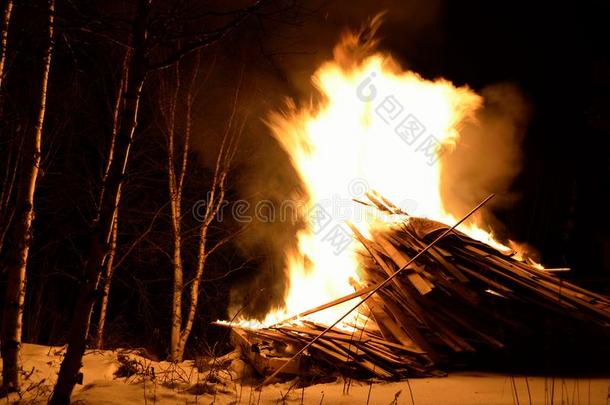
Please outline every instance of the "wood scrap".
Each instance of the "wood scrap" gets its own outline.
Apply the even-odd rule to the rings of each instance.
[[[363,328],[345,324],[345,329],[336,327],[321,338],[307,352],[308,361],[288,368],[284,373],[296,375],[303,372],[304,363],[319,362],[322,368],[385,379],[431,375],[437,373],[439,364],[450,363],[457,353],[510,349],[520,336],[541,340],[545,333],[544,328],[549,322],[567,327],[596,326],[601,333],[610,335],[610,298],[575,285],[560,278],[558,272],[548,272],[529,262],[515,259],[512,254],[498,250],[455,230],[430,249],[365,303],[360,315],[368,318]],[[383,229],[375,229],[367,239],[353,226],[354,234],[362,245],[360,283],[353,294],[320,305],[270,328],[244,329],[235,326],[240,346],[256,344],[270,351],[264,357],[271,360],[249,359],[262,374],[269,374],[278,353],[277,346],[294,345],[296,351],[327,327],[307,320],[307,315],[368,293],[416,256],[430,241],[450,226],[423,218],[405,217],[405,221],[389,224]],[[384,212],[403,213],[380,195],[368,195],[370,202]]]

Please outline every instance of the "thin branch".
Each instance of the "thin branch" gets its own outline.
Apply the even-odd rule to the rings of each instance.
[[[240,25],[261,6],[264,0],[258,0],[254,5],[244,9],[242,13],[228,23],[216,30],[210,32],[190,33],[173,37],[169,42],[174,42],[179,40],[193,38],[200,38],[178,50],[167,58],[156,63],[149,64],[148,68],[151,70],[157,70],[166,68],[180,60],[185,56],[197,50],[208,47],[216,43]]]
[[[194,99],[193,96],[194,92],[193,89],[198,76],[200,64],[201,56],[200,52],[197,52],[195,59],[195,65],[193,68],[193,73],[187,89],[186,111],[185,126],[185,134],[183,144],[182,162],[177,187],[177,192],[182,195],[184,180],[187,168],[190,145],[190,140],[192,129],[192,111]]]
[[[240,228],[236,231],[231,233],[225,237],[220,240],[209,249],[206,255],[206,256],[210,256],[212,254],[221,247],[234,238],[240,234],[244,232],[244,231],[247,227],[247,225]]]
[[[239,266],[236,268],[232,269],[220,276],[212,278],[206,279],[202,279],[202,283],[206,283],[219,281],[226,278],[232,274],[237,272],[241,270],[247,266],[245,265],[251,261],[252,260],[247,260],[247,261],[243,263]]]
[[[113,271],[120,267],[120,266],[138,244],[151,232],[155,222],[162,210],[166,207],[168,203],[166,202],[157,210],[150,223],[146,230],[139,235],[132,243],[122,256],[116,263],[113,267]]]

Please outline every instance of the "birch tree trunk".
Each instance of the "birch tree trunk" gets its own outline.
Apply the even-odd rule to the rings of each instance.
[[[221,146],[218,154],[213,178],[204,216],[200,220],[197,260],[193,277],[189,282],[189,296],[185,322],[183,318],[183,310],[182,303],[184,291],[184,278],[180,247],[180,226],[181,216],[180,205],[183,188],[183,182],[187,164],[192,126],[192,112],[195,93],[194,89],[200,66],[200,54],[196,53],[194,72],[187,88],[184,133],[184,146],[182,156],[182,164],[176,181],[174,142],[171,137],[168,141],[168,168],[170,188],[170,198],[176,194],[177,209],[172,209],[172,221],[176,223],[174,227],[174,256],[181,260],[179,268],[174,262],[174,276],[170,355],[170,361],[179,362],[183,360],[185,347],[191,332],[197,309],[201,283],[207,257],[222,244],[228,240],[228,237],[222,240],[211,248],[208,247],[208,230],[224,201],[226,180],[230,165],[235,153],[238,138],[233,129],[238,93],[236,93],[232,112],[222,140]],[[175,137],[175,111],[170,110],[171,131],[168,126],[168,136]],[[173,100],[177,100],[177,90]]]
[[[0,43],[0,91],[3,87],[3,83],[5,66],[7,49],[8,38],[8,34],[13,5],[13,0],[6,0],[5,6],[3,11],[2,28]]]
[[[224,202],[226,187],[226,181],[230,164],[234,156],[238,137],[227,132],[224,137],[218,157],[212,183],[212,188],[209,194],[209,199],[206,206],[206,211],[200,225],[199,232],[198,250],[196,267],[194,276],[190,281],[190,287],[186,322],[181,327],[178,342],[176,347],[172,347],[172,361],[182,361],[186,344],[190,335],[198,306],[198,302],[200,291],[200,287],[207,258],[218,248],[229,240],[232,235],[222,239],[211,247],[208,246],[208,233],[210,226],[217,215]]]
[[[21,147],[23,143],[21,142],[17,157],[13,162],[14,149],[12,144],[9,148],[8,156],[6,158],[6,171],[2,183],[2,188],[0,191],[0,253],[2,250],[5,236],[7,232],[14,214],[14,208],[9,207],[11,196],[16,175],[19,169],[19,157],[21,154]],[[13,6],[13,0],[6,0],[3,12],[2,25],[0,37],[0,119],[3,119],[4,103],[2,91],[4,83],[5,68],[8,40],[8,34]]]
[[[94,347],[102,350],[104,341],[104,331],[109,298],[109,294],[114,268],[114,261],[116,254],[118,227],[118,212],[113,223],[113,229],[110,244],[110,248],[105,266],[105,272],[103,280],[102,298],[99,315],[95,340],[94,343]]]
[[[182,254],[181,250],[182,246],[181,223],[182,219],[181,210],[182,195],[184,176],[188,159],[189,145],[189,139],[184,139],[182,166],[176,170],[176,112],[178,97],[180,90],[180,65],[178,61],[175,66],[175,78],[174,89],[168,100],[168,110],[164,114],[166,123],[167,135],[168,188],[170,200],[171,219],[173,243],[173,259],[174,277],[172,293],[172,312],[170,338],[170,358],[174,360],[175,351],[179,341],[182,321],[182,307],[183,273]]]
[[[54,0],[50,0],[48,4],[49,9],[48,26],[48,41],[44,55],[40,97],[33,135],[32,139],[27,139],[30,144],[26,150],[24,169],[19,182],[21,193],[14,229],[14,238],[15,248],[7,254],[7,283],[2,326],[2,346],[1,351],[3,362],[3,386],[6,391],[18,391],[21,385],[20,376],[21,368],[20,361],[23,309],[26,287],[26,269],[32,237],[32,225],[35,211],[34,206],[34,200],[41,157],[41,148],[46,106],[47,89],[54,42]]]
[[[95,222],[99,221],[101,210],[101,206],[104,196],[112,164],[114,160],[114,153],[117,135],[119,128],[119,122],[125,88],[127,80],[131,51],[127,50],[125,54],[122,66],[121,78],[117,90],[113,112],[113,122],[110,143],[107,156],[107,160],[100,188],[100,194]],[[118,209],[112,227],[112,231],[108,255],[104,269],[103,276],[101,272],[97,283],[103,282],[102,296],[94,345],[95,348],[101,349],[103,345],[105,323],[111,282],[114,271],[114,260],[116,253],[118,226]]]
[[[89,240],[89,248],[84,270],[84,277],[79,292],[69,335],[67,351],[60,367],[58,378],[50,403],[55,404],[69,404],[74,385],[79,381],[79,372],[86,347],[92,308],[99,294],[97,286],[108,252],[108,247],[119,202],[134,132],[136,127],[142,89],[148,69],[146,44],[147,42],[149,17],[151,8],[151,0],[139,0],[133,27],[133,55],[130,59],[127,80],[122,105],[119,131],[117,133],[114,154],[107,179],[105,192],[100,205],[100,216],[93,228]]]
[[[197,51],[196,58],[196,64],[193,69],[193,73],[187,87],[185,129],[182,141],[182,152],[179,156],[176,151],[177,141],[176,111],[178,102],[178,98],[181,88],[181,74],[179,61],[175,65],[175,78],[173,91],[169,97],[168,92],[165,88],[165,95],[167,99],[167,109],[164,113],[166,125],[167,143],[168,183],[170,201],[173,243],[173,257],[174,279],[172,291],[172,315],[170,337],[170,361],[182,361],[181,339],[182,323],[182,300],[184,285],[184,271],[182,257],[182,229],[181,225],[182,219],[182,212],[181,208],[184,184],[190,150],[191,124],[191,115],[193,100],[193,91],[199,69],[200,55]]]
[[[77,382],[82,359],[85,349],[90,322],[91,310],[98,296],[97,285],[106,257],[109,238],[108,230],[112,228],[116,211],[121,195],[121,190],[133,134],[135,130],[141,92],[145,74],[138,60],[138,55],[134,55],[134,60],[131,64],[130,75],[125,96],[125,105],[122,115],[122,128],[117,137],[117,142],[115,152],[115,158],[108,181],[99,221],[95,226],[90,237],[88,258],[85,264],[84,277],[79,293],[69,336],[67,352],[61,365],[57,383],[51,400],[51,404],[68,404],[70,396],[74,386]]]
[[[109,247],[113,226],[121,196],[121,192],[133,136],[136,127],[142,88],[149,71],[170,67],[188,54],[218,42],[260,8],[262,2],[258,1],[253,5],[235,12],[231,20],[218,29],[197,31],[186,34],[182,32],[168,36],[165,32],[165,44],[179,42],[179,38],[191,38],[189,44],[178,49],[171,55],[155,62],[150,61],[152,49],[159,45],[159,38],[149,38],[149,30],[159,25],[151,22],[152,0],[137,0],[135,15],[132,23],[131,46],[133,55],[130,59],[128,73],[119,122],[120,126],[117,134],[113,157],[102,200],[100,204],[99,219],[94,225],[89,237],[89,248],[84,265],[83,278],[79,291],[68,339],[67,351],[60,367],[59,373],[50,404],[69,404],[71,394],[75,384],[79,381],[79,372],[86,347],[91,317],[91,310],[99,295],[98,286],[99,278],[109,251]],[[168,23],[177,16],[165,16]]]

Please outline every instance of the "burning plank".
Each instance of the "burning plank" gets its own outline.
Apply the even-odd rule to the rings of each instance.
[[[544,321],[573,326],[594,325],[605,335],[610,331],[610,298],[587,290],[560,279],[553,273],[516,259],[455,230],[427,251],[363,305],[365,309],[358,314],[366,320],[346,330],[337,326],[316,341],[298,361],[282,370],[285,374],[302,375],[309,369],[305,364],[315,363],[328,372],[336,370],[358,376],[372,376],[385,379],[430,375],[438,372],[436,368],[440,363],[449,362],[460,352],[475,352],[487,348],[498,350],[516,343],[516,337],[525,334],[540,338],[544,335]],[[269,360],[269,355],[248,356],[249,360],[262,375],[269,375],[327,327],[307,320],[308,315],[366,294],[402,268],[432,240],[450,228],[445,224],[421,218],[409,218],[403,222],[385,225],[383,229],[376,229],[367,240],[354,226],[354,234],[363,246],[360,275],[363,285],[354,293],[313,309],[270,328],[247,330],[234,327],[234,332],[240,337],[242,349],[253,344],[273,347],[292,345],[293,350],[279,354],[283,359]],[[382,198],[371,201],[392,210]],[[260,356],[268,359],[262,367]]]

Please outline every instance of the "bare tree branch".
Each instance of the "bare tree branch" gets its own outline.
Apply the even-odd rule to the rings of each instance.
[[[181,47],[169,56],[157,62],[149,64],[149,70],[155,70],[167,68],[181,59],[185,56],[199,49],[205,48],[217,43],[241,24],[264,4],[267,0],[257,0],[253,5],[236,12],[237,16],[221,27],[215,30],[207,32],[186,32],[166,38],[165,41],[171,43],[184,40],[188,40],[187,44]]]

